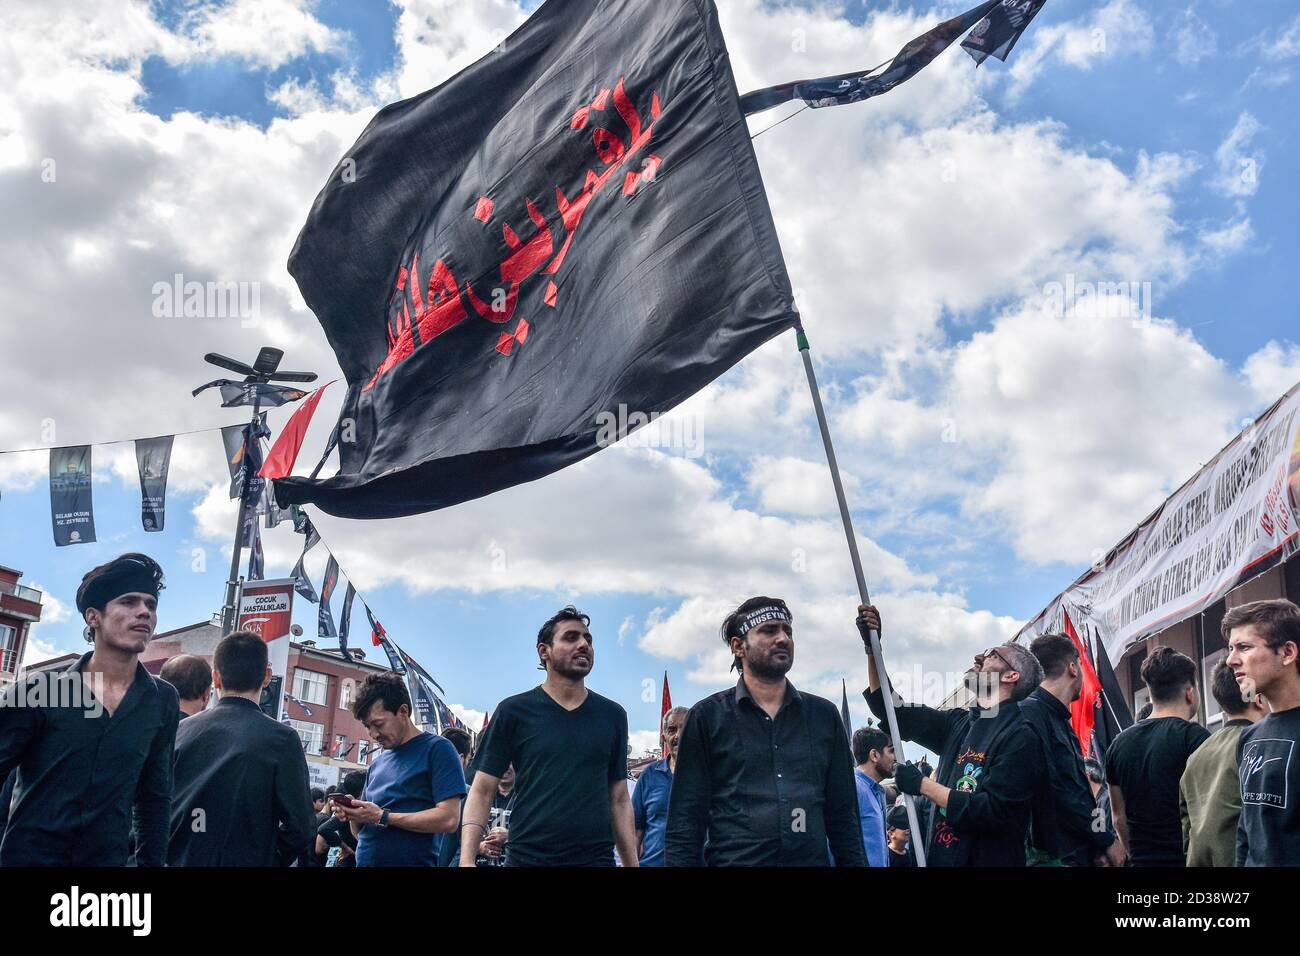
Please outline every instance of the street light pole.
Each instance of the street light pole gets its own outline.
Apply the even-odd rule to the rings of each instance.
[[[250,446],[259,439],[256,434],[260,410],[260,396],[255,396],[253,416],[247,428],[243,449],[241,453],[242,475],[239,493],[239,507],[232,552],[232,557],[222,614],[222,636],[227,635],[234,630],[237,613],[239,570],[242,556],[243,538],[249,507],[248,492],[251,481],[251,461]]]
[[[230,569],[221,616],[223,636],[233,631],[236,620],[239,585],[239,568],[242,556],[244,530],[248,519],[250,486],[254,477],[251,473],[251,449],[258,440],[261,391],[255,388],[253,392],[253,414],[246,431],[242,452],[242,476],[239,489],[239,506]],[[307,383],[314,381],[318,376],[312,372],[277,372],[283,354],[282,350],[264,346],[252,365],[215,353],[209,353],[203,357],[206,362],[245,376],[244,384],[265,385],[272,381],[300,382]],[[192,393],[196,395],[209,386],[201,386]]]

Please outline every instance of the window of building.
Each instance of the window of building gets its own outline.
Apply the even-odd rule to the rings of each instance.
[[[18,630],[14,627],[7,625],[0,625],[0,670],[9,673],[16,673],[19,663],[17,657]]]
[[[346,759],[348,746],[347,738],[344,734],[335,735],[332,756],[341,759]]]
[[[356,762],[362,765],[367,765],[371,755],[371,751],[375,746],[371,741],[363,740],[359,744]]]
[[[347,710],[351,708],[354,690],[354,682],[350,679],[345,678],[341,684],[339,703],[339,708]]]
[[[323,725],[315,723],[291,719],[287,722],[299,735],[304,745],[306,754],[319,754],[322,746],[324,729]]]
[[[328,679],[327,675],[297,668],[295,672],[293,690],[293,696],[303,702],[325,705],[327,698]]]

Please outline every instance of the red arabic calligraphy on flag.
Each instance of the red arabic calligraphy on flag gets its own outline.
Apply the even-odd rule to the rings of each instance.
[[[645,124],[625,89],[625,77],[620,77],[612,93],[613,107],[628,131],[628,143],[603,125],[592,130],[592,143],[598,160],[606,168],[599,174],[589,168],[581,188],[571,200],[560,186],[555,186],[555,204],[559,220],[555,230],[531,197],[524,200],[527,215],[537,230],[524,242],[508,221],[502,220],[500,228],[508,254],[499,267],[499,282],[482,298],[469,280],[462,287],[444,258],[438,258],[430,270],[427,286],[423,295],[418,251],[408,265],[399,266],[390,313],[387,355],[363,390],[369,391],[383,375],[414,353],[417,344],[426,344],[463,322],[469,315],[465,302],[483,319],[498,324],[510,324],[518,306],[521,284],[535,274],[555,276],[561,269],[592,200],[624,169],[622,195],[633,196],[641,182],[653,182],[664,159],[651,153],[638,172],[626,168],[648,145],[663,109],[658,92],[652,92],[649,110],[650,122]],[[589,104],[578,107],[569,124],[573,130],[584,130],[592,121],[592,113],[608,113],[612,91],[604,87]],[[524,345],[531,330],[527,317],[521,317],[513,331],[500,333],[495,347],[502,355],[511,356],[515,345]],[[491,196],[481,195],[469,216],[486,225],[493,225],[497,204]],[[554,279],[548,279],[543,300],[546,307],[555,309],[560,294]],[[563,231],[563,241],[556,252],[556,231]]]

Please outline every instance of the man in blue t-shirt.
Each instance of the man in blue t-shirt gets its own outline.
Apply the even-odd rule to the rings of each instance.
[[[639,848],[640,866],[664,866],[664,843],[667,825],[669,801],[676,755],[676,747],[684,727],[689,708],[681,706],[671,708],[664,716],[662,730],[664,742],[664,758],[644,769],[632,794],[632,807]]]
[[[369,676],[359,690],[352,712],[383,750],[370,767],[362,799],[343,806],[336,801],[336,814],[347,821],[357,838],[356,866],[437,866],[442,834],[455,830],[460,814],[460,800],[467,792],[461,761],[453,744],[445,738],[421,731],[411,719],[411,698],[399,675],[387,673]]]
[[[865,727],[856,729],[851,739],[851,748],[856,766],[854,774],[864,846],[868,867],[889,867],[891,862],[888,853],[886,820],[887,800],[881,781],[893,776],[897,762],[894,747],[888,735],[878,727]]]

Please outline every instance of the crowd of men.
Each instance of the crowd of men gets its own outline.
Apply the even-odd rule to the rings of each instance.
[[[978,653],[965,677],[971,706],[939,709],[894,698],[899,735],[938,755],[938,765],[899,762],[891,738],[878,727],[860,727],[849,740],[837,706],[790,683],[795,648],[793,613],[778,597],[754,596],[727,615],[719,630],[739,674],[735,685],[664,715],[662,758],[629,781],[627,713],[586,686],[596,660],[589,618],[570,605],[544,622],[534,644],[543,683],[503,701],[477,750],[462,729],[431,735],[413,721],[410,695],[398,674],[370,675],[351,706],[382,751],[367,770],[351,772],[327,792],[312,788],[297,732],[263,713],[258,703],[272,676],[265,642],[239,630],[221,639],[210,664],[192,655],[170,659],[157,679],[138,661],[156,627],[163,568],[144,554],[127,554],[87,572],[75,597],[92,649],[64,671],[26,676],[0,699],[0,866],[915,866],[1143,866],[1300,865],[1300,758],[1300,608],[1286,600],[1259,601],[1230,609],[1221,628],[1230,651],[1210,681],[1225,722],[1213,736],[1198,723],[1197,665],[1170,647],[1154,648],[1140,668],[1153,710],[1110,742],[1103,763],[1084,758],[1069,710],[1083,688],[1084,667],[1075,641],[1054,633]],[[863,604],[855,617],[868,657],[867,705],[884,721],[886,692],[866,635],[882,628],[878,609]],[[908,801],[921,829],[912,833]]]

